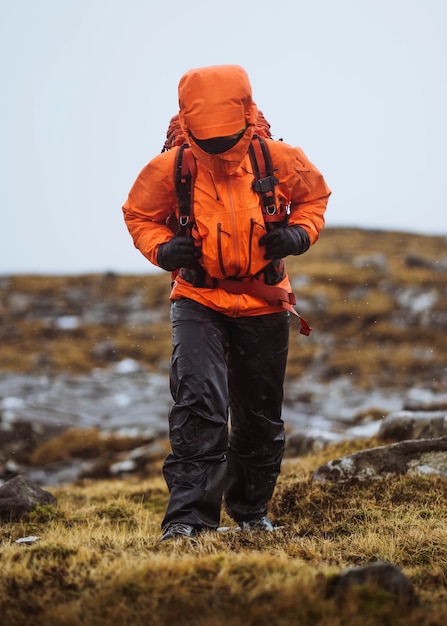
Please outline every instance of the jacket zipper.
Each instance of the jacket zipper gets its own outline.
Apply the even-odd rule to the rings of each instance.
[[[247,277],[250,273],[252,258],[253,234],[256,223],[256,222],[252,217],[250,220],[250,228],[248,246],[248,263],[246,271],[246,272]]]
[[[235,258],[237,267],[237,272],[239,272],[241,268],[240,257],[239,245],[238,240],[238,231],[234,207],[233,197],[231,187],[231,183],[227,177],[226,182],[228,193],[230,208],[231,212],[232,228],[234,234],[233,241],[233,249],[235,254]]]

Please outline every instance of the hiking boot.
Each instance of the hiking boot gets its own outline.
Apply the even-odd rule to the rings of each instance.
[[[267,516],[263,516],[263,517],[255,519],[250,521],[238,522],[239,526],[242,531],[273,531],[274,529],[272,524]]]
[[[173,523],[166,526],[163,530],[163,534],[160,541],[162,541],[184,537],[190,538],[196,536],[196,531],[194,527],[190,525],[183,523]]]

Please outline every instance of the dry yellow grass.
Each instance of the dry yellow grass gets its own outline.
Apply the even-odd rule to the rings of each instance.
[[[143,626],[314,626],[444,626],[447,622],[447,480],[437,477],[405,477],[365,484],[323,485],[313,483],[311,473],[320,463],[350,451],[352,444],[347,443],[304,458],[286,462],[271,504],[271,517],[285,528],[266,536],[248,535],[236,532],[205,534],[196,540],[159,544],[159,528],[168,495],[162,479],[86,482],[51,490],[58,498],[59,506],[38,508],[21,522],[0,525],[0,623],[9,626],[107,626],[111,624]],[[288,376],[298,376],[313,363],[321,364],[320,375],[328,380],[341,375],[349,375],[356,384],[371,387],[391,385],[406,389],[419,382],[432,381],[433,390],[443,383],[447,337],[441,325],[446,293],[446,268],[435,264],[447,258],[446,238],[346,229],[327,229],[309,254],[288,260],[289,273],[299,282],[298,297],[311,303],[311,312],[301,311],[316,329],[308,339],[292,332]],[[165,366],[170,353],[170,329],[168,313],[169,276],[88,275],[75,277],[19,276],[3,278],[0,293],[1,338],[0,371],[48,371],[87,372],[106,363],[95,355],[95,345],[110,338],[117,344],[117,358],[132,357],[156,369]],[[389,561],[403,570],[415,587],[422,604],[407,611],[384,591],[372,588],[357,589],[344,604],[326,596],[326,584],[333,575],[350,566],[377,560]],[[87,324],[73,330],[58,328],[35,314],[43,302],[57,302],[62,315],[75,315],[84,301],[101,303],[111,314],[108,324]],[[408,320],[395,297],[399,290],[432,290],[439,297],[428,321]],[[126,326],[112,316],[118,304],[127,297],[140,299],[148,309],[160,311],[160,319],[141,325]],[[12,313],[10,300],[25,294],[30,297],[28,310]],[[41,540],[28,547],[14,543],[16,538],[37,534]],[[412,267],[407,259],[413,255],[428,263]],[[373,260],[375,254],[386,258],[385,268]],[[354,263],[358,257],[371,257],[373,262]],[[92,449],[102,443],[92,439]]]
[[[335,626],[393,625],[444,626],[447,620],[447,481],[438,477],[402,478],[365,484],[331,485],[314,484],[310,474],[323,461],[353,450],[356,446],[347,443],[304,458],[286,461],[271,507],[271,517],[285,528],[266,535],[248,534],[232,531],[225,533],[206,533],[193,540],[159,543],[160,525],[168,494],[161,477],[143,480],[87,482],[51,490],[58,498],[58,506],[38,508],[24,521],[1,526],[0,614],[4,624],[36,626],[122,625],[187,626],[285,626],[291,624]],[[411,609],[403,607],[386,591],[372,587],[357,588],[344,603],[326,595],[326,585],[333,575],[348,567],[381,559],[397,565],[413,583],[421,605]],[[40,536],[39,542],[27,547],[13,543],[16,538],[30,535]],[[375,442],[363,442],[356,447],[364,447]],[[222,523],[229,523],[224,514]]]
[[[139,437],[129,437],[105,433],[95,428],[84,429],[78,428],[71,428],[37,446],[25,460],[32,466],[42,466],[72,457],[84,459],[94,459],[107,452],[119,452],[134,449],[149,442],[151,438]]]
[[[314,363],[320,363],[319,374],[323,380],[330,380],[341,375],[350,377],[356,385],[368,387],[396,385],[406,388],[422,378],[439,386],[444,375],[447,339],[444,302],[447,294],[447,245],[445,237],[350,229],[325,229],[317,245],[304,255],[287,259],[287,268],[295,285],[300,311],[315,329],[309,338],[298,335],[297,324],[293,323],[288,368],[288,378],[298,377]],[[0,371],[89,372],[94,367],[107,365],[108,361],[97,354],[96,347],[106,340],[116,346],[115,359],[133,358],[153,369],[165,369],[170,356],[171,344],[169,308],[170,276],[166,273],[145,276],[99,275],[69,276],[5,276],[0,285],[0,338],[2,345],[0,356]],[[77,315],[95,307],[106,312],[105,321],[98,323],[88,322],[75,329],[59,328],[50,320],[44,306],[53,305],[52,315]],[[420,294],[431,293],[435,301],[427,317],[412,317],[397,297],[404,291],[409,303]],[[123,324],[123,301],[130,310],[134,301],[158,315],[143,323]],[[11,303],[23,297],[28,300],[28,307],[11,310]]]

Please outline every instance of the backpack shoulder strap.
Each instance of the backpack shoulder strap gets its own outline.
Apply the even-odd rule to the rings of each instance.
[[[264,218],[267,227],[272,227],[274,222],[283,222],[285,217],[278,209],[276,200],[275,187],[280,183],[274,174],[274,169],[269,149],[267,144],[261,136],[255,134],[249,147],[249,154],[255,178],[253,182],[253,189],[260,195],[261,199]]]
[[[254,174],[253,189],[260,195],[264,219],[267,229],[271,228],[277,223],[283,223],[287,217],[278,208],[276,200],[275,187],[279,182],[274,173],[274,169],[268,145],[263,138],[258,135],[254,135],[249,147],[249,154]],[[193,199],[194,180],[197,172],[197,166],[191,149],[187,144],[183,144],[179,146],[175,164],[175,186],[179,209],[179,234],[187,234],[190,228],[190,218]]]
[[[196,163],[190,147],[183,143],[179,148],[175,162],[175,186],[179,210],[179,234],[187,234],[190,227],[190,218],[193,196],[194,179],[196,175],[197,169]]]

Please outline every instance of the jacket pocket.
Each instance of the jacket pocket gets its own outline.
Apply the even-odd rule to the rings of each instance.
[[[245,272],[245,276],[250,276],[252,268],[252,264],[254,253],[254,246],[259,246],[258,242],[260,237],[265,233],[265,225],[258,223],[256,219],[252,218],[250,220],[250,227],[248,241],[248,261],[247,266]]]
[[[221,223],[217,223],[217,244],[218,258],[220,270],[223,277],[227,276],[225,266],[223,249],[224,247],[224,243],[222,240],[224,236],[229,238],[232,236],[227,231],[223,230]]]

